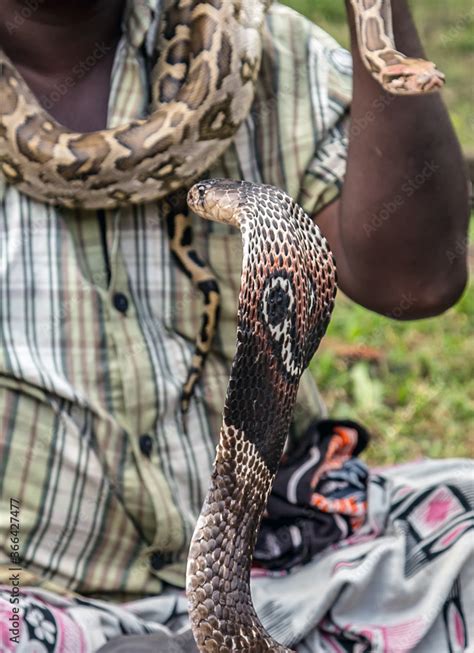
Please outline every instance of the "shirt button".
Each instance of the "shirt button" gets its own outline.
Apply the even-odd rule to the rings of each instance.
[[[157,571],[163,568],[166,564],[165,558],[155,551],[151,556],[150,558],[150,562],[153,569]]]
[[[149,435],[145,434],[145,435],[140,436],[139,441],[140,450],[145,456],[150,457],[150,455],[152,451],[153,443],[152,439]]]
[[[120,292],[116,292],[113,296],[113,304],[117,311],[121,312],[121,313],[125,314],[129,306],[129,302],[127,298],[124,294]]]

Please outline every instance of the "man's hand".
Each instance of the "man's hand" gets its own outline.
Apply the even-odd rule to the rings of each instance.
[[[347,172],[341,199],[324,209],[315,219],[328,239],[337,261],[339,284],[342,290],[354,300],[372,310],[401,319],[413,319],[440,314],[458,300],[467,282],[467,229],[469,213],[468,184],[461,151],[440,95],[397,97],[384,92],[369,74],[359,55],[352,10],[346,0],[351,32],[351,45],[354,63],[354,84]],[[425,57],[405,0],[396,0],[393,4],[395,37],[398,49],[408,56]]]

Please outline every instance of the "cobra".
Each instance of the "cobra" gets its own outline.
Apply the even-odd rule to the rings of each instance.
[[[150,115],[113,128],[86,134],[75,133],[60,124],[43,109],[6,54],[0,51],[0,170],[7,182],[40,201],[72,208],[111,208],[125,204],[146,202],[165,198],[171,191],[190,186],[229,145],[236,131],[249,111],[260,66],[264,17],[271,0],[165,0],[156,49],[156,62],[152,71],[152,111]],[[439,89],[445,79],[431,62],[408,58],[396,50],[393,35],[390,0],[351,0],[355,15],[359,47],[362,58],[371,73],[387,91],[398,94],[424,93]]]
[[[189,205],[198,215],[239,226],[243,234],[244,256],[238,318],[237,347],[230,377],[218,447],[210,488],[193,536],[186,576],[192,627],[201,652],[249,651],[282,653],[289,650],[275,642],[263,628],[252,606],[249,587],[250,564],[256,533],[287,434],[300,376],[312,357],[328,324],[336,293],[335,265],[327,244],[310,219],[284,192],[270,187],[236,182],[199,182],[189,193]],[[0,51],[0,171],[7,182],[38,201],[70,208],[96,209],[161,200],[168,205],[171,248],[182,267],[206,297],[206,310],[191,370],[184,386],[183,411],[187,406],[215,332],[219,306],[218,289],[210,270],[200,262],[192,248],[186,209],[172,211],[169,195],[188,187],[226,150],[249,111],[260,66],[264,19],[269,3],[259,0],[165,0],[152,73],[152,110],[148,117],[94,133],[75,133],[60,124],[43,109],[11,61]],[[351,0],[356,22],[359,49],[365,65],[385,90],[398,95],[425,93],[440,89],[445,79],[431,62],[407,58],[395,48],[390,0]]]
[[[188,202],[191,209],[202,217],[240,227],[243,241],[243,260],[238,312],[237,345],[226,396],[221,430],[209,489],[192,539],[187,565],[187,592],[192,629],[200,651],[204,653],[262,652],[282,653],[290,650],[275,642],[262,626],[252,604],[249,585],[251,560],[261,516],[277,469],[289,428],[301,374],[310,362],[328,325],[336,293],[336,273],[334,261],[326,241],[315,224],[287,194],[275,187],[225,180],[209,180],[197,184],[189,191]]]

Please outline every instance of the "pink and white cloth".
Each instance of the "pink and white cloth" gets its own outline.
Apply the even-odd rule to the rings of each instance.
[[[252,593],[257,610],[264,624],[277,640],[301,653],[460,653],[474,650],[474,565],[473,561],[474,503],[474,463],[468,459],[434,461],[427,460],[401,466],[370,475],[368,490],[368,515],[364,525],[354,536],[323,551],[309,563],[285,575],[258,573],[252,580]],[[120,605],[85,598],[72,601],[35,588],[22,588],[20,595],[20,642],[14,643],[9,640],[12,611],[9,588],[0,586],[0,652],[5,653],[93,653],[118,636],[117,651],[196,651],[189,632],[184,592],[170,588],[162,595]],[[155,643],[151,649],[132,636],[151,634]],[[124,636],[130,636],[130,649]]]

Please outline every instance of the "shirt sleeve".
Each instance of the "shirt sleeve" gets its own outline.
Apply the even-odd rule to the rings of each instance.
[[[311,95],[313,118],[318,136],[314,151],[302,176],[298,201],[309,215],[315,215],[339,196],[343,184],[347,158],[349,116],[352,93],[352,58],[349,52],[338,44],[330,35],[316,25],[312,25],[308,45],[309,91]]]

